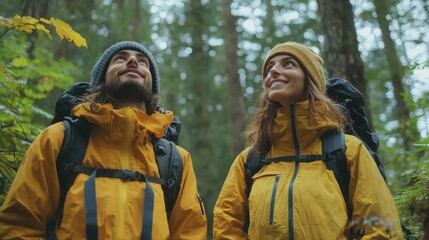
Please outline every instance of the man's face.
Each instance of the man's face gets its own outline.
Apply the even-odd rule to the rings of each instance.
[[[149,61],[145,55],[137,51],[131,50],[122,50],[113,55],[111,59],[105,75],[105,83],[109,93],[112,97],[118,100],[124,99],[129,100],[145,101],[147,97],[146,95],[152,93],[152,77],[149,69],[150,65]]]

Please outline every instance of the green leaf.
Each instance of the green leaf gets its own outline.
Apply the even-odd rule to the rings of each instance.
[[[28,66],[29,62],[27,58],[23,56],[19,56],[18,58],[14,58],[12,61],[11,65],[14,67],[20,68]]]

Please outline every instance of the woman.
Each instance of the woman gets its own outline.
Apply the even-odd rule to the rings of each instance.
[[[346,115],[324,95],[326,89],[323,71],[323,60],[307,46],[292,42],[287,42],[275,46],[268,54],[262,67],[263,85],[264,89],[257,109],[246,135],[251,146],[238,155],[231,167],[214,209],[214,239],[346,239],[350,237],[346,204],[333,172],[327,169],[325,162],[318,160],[310,162],[275,162],[263,166],[253,177],[253,183],[249,197],[247,197],[244,165],[248,154],[254,154],[270,146],[265,158],[288,156],[322,155],[321,135],[334,130],[341,131],[346,124]],[[352,215],[353,219],[377,219],[385,221],[382,227],[373,226],[367,229],[359,228],[358,234],[364,239],[402,239],[398,214],[388,187],[378,170],[371,156],[361,141],[350,135],[345,135],[346,157],[350,174],[349,202],[353,210]],[[245,227],[246,218],[251,222],[246,232]]]

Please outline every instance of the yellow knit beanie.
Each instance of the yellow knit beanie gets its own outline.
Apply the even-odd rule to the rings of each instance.
[[[273,48],[271,49],[266,58],[263,65],[262,72],[263,80],[267,76],[266,67],[270,59],[277,55],[282,54],[287,54],[293,57],[305,68],[304,71],[308,73],[310,77],[313,82],[322,92],[326,92],[326,86],[324,74],[323,69],[323,59],[314,52],[313,50],[306,46],[295,42],[287,42],[278,44]]]

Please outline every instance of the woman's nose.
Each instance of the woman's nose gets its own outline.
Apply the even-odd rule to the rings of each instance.
[[[279,73],[278,64],[276,64],[270,68],[269,72],[271,75]]]

